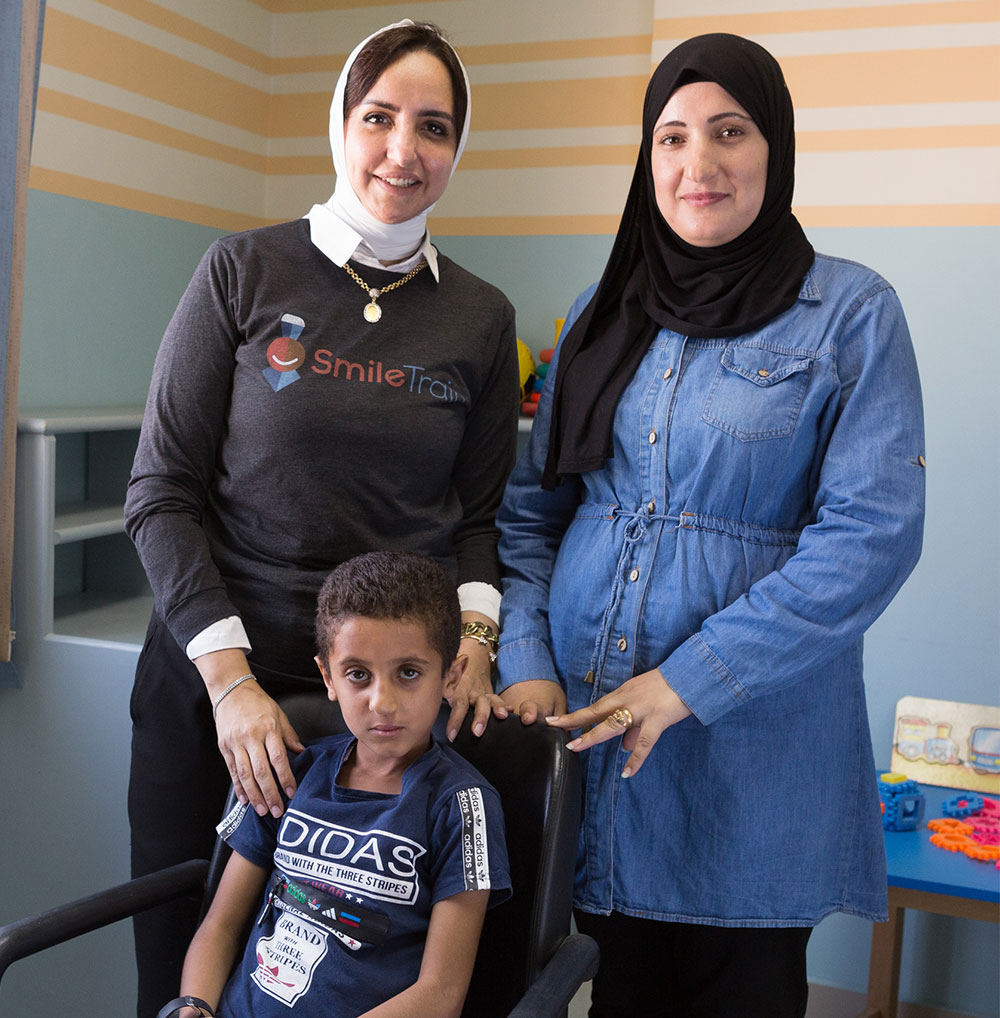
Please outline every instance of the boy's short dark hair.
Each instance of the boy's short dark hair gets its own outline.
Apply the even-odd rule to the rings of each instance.
[[[322,660],[328,661],[336,634],[344,622],[353,617],[376,619],[411,619],[424,624],[430,644],[441,656],[443,669],[447,669],[459,652],[461,617],[455,585],[440,566],[427,557],[412,553],[376,551],[357,556],[336,567],[326,579],[319,593],[315,624],[316,649]]]

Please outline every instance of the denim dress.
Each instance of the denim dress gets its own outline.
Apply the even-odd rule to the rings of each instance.
[[[727,926],[810,926],[834,910],[885,919],[886,883],[881,821],[862,675],[862,637],[912,571],[921,550],[924,499],[923,421],[917,366],[899,299],[886,281],[862,265],[818,255],[792,307],[762,328],[730,339],[698,339],[661,329],[618,404],[613,427],[613,455],[600,470],[570,477],[549,493],[539,483],[546,456],[557,355],[540,401],[529,444],[512,475],[498,519],[505,579],[499,663],[502,687],[537,677],[560,682],[574,711],[611,692],[632,676],[656,668],[693,713],[662,735],[636,776],[620,778],[627,755],[616,738],[585,751],[584,816],[579,851],[575,904],[586,911]],[[578,297],[565,324],[570,326],[594,291]]]

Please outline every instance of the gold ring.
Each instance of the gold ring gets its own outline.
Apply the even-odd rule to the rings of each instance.
[[[634,726],[634,719],[628,708],[623,707],[616,710],[609,715],[608,719],[616,723],[627,730]]]

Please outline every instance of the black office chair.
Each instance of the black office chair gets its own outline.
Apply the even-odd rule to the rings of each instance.
[[[463,1018],[562,1018],[575,991],[596,973],[599,949],[591,938],[570,932],[572,886],[580,812],[579,758],[565,751],[564,733],[543,725],[523,726],[517,718],[491,719],[482,737],[471,735],[471,717],[467,717],[453,745],[497,790],[503,803],[513,896],[487,912]],[[22,920],[0,927],[0,978],[12,962],[181,896],[202,892],[206,905],[215,891],[230,850],[220,840],[211,862],[192,860]],[[338,706],[321,691],[287,697],[280,701],[298,735],[305,741],[346,730]],[[435,731],[443,739],[448,710],[442,707]]]

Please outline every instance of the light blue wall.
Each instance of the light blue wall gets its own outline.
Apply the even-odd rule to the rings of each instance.
[[[146,397],[153,360],[163,331],[203,252],[222,231],[32,190],[29,195],[19,404],[22,408],[142,405]]]
[[[981,703],[997,702],[997,661],[1000,660],[1000,450],[992,366],[998,330],[991,318],[994,281],[987,273],[1000,243],[1000,230],[974,229],[810,230],[812,240],[823,252],[852,257],[880,270],[899,289],[913,335],[923,380],[928,429],[928,519],[924,555],[911,580],[867,638],[866,659],[872,734],[881,763],[887,762],[896,699],[911,693]],[[127,876],[125,802],[129,716],[126,714],[133,653],[51,647],[25,663],[23,688],[0,687],[0,768],[6,776],[0,861],[8,874],[16,870],[21,889],[0,895],[0,922]],[[142,403],[159,336],[202,251],[219,231],[32,191],[30,203],[21,373],[21,406]],[[552,345],[553,319],[562,316],[579,290],[598,276],[610,246],[610,237],[439,238],[440,248],[459,262],[505,289],[518,310],[519,334],[535,350]],[[907,920],[901,997],[979,1016],[996,1016],[997,926],[910,913]],[[28,1018],[67,1013],[94,972],[95,989],[120,988],[124,1003],[108,1006],[108,1015],[126,1015],[132,989],[127,929],[83,953],[64,952],[85,983],[67,989],[59,980],[38,989],[46,965],[26,962],[14,966],[0,995],[0,1011]],[[847,917],[833,917],[817,929],[809,954],[810,978],[836,987],[864,990],[867,976],[868,924]],[[25,1003],[33,992],[44,992],[37,1006]]]

